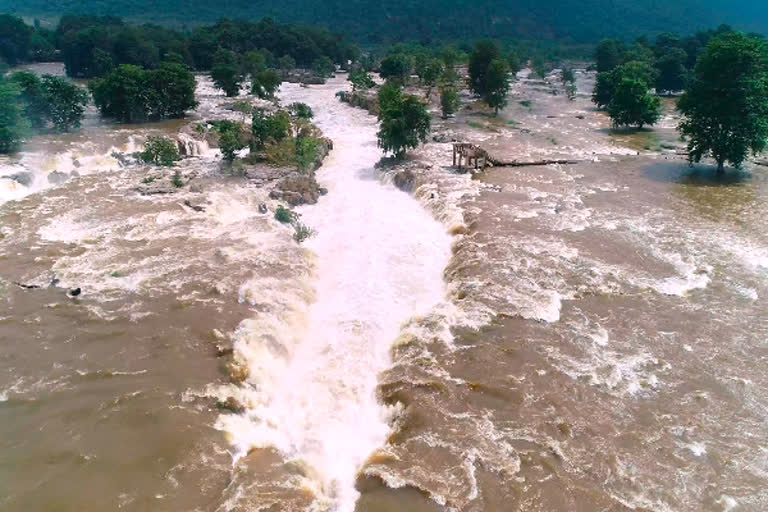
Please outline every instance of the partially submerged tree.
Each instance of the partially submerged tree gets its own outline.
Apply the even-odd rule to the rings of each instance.
[[[21,142],[28,129],[27,122],[23,114],[23,108],[21,104],[20,91],[16,85],[5,80],[0,75],[0,153],[9,153],[17,151],[21,147]]]
[[[469,76],[469,87],[471,91],[480,96],[484,96],[488,89],[487,77],[489,68],[492,62],[501,57],[501,50],[497,44],[491,41],[486,40],[477,43],[470,58],[468,70]]]
[[[410,75],[412,67],[411,59],[407,55],[400,53],[391,55],[382,60],[380,67],[380,74],[382,78],[402,84],[407,80]]]
[[[729,162],[739,168],[750,152],[757,154],[765,149],[768,138],[768,50],[765,41],[738,33],[727,33],[712,40],[696,65],[694,76],[688,90],[679,101],[678,107],[684,118],[679,128],[688,139],[689,158],[691,162],[698,162],[710,153],[718,165],[718,172],[723,172],[725,163]]]
[[[458,110],[460,103],[458,94],[455,88],[449,86],[441,88],[440,94],[442,117],[445,119],[454,114]]]
[[[211,77],[216,87],[223,90],[228,97],[234,97],[239,94],[244,78],[237,54],[229,50],[219,49],[214,56],[214,63],[211,69]]]
[[[642,128],[647,125],[654,125],[661,116],[661,106],[659,98],[651,94],[646,84],[640,80],[625,78],[618,84],[613,98],[608,107],[608,111],[613,123],[614,127],[629,126],[635,126]]]
[[[144,145],[144,149],[139,156],[143,162],[167,167],[171,166],[177,161],[181,159],[176,142],[170,139],[163,137],[149,136]]]
[[[485,92],[483,96],[484,101],[494,110],[494,114],[497,115],[499,110],[503,108],[507,105],[507,97],[510,85],[509,78],[509,69],[505,59],[497,58],[490,63],[486,77]]]
[[[639,61],[632,61],[621,65],[610,72],[599,73],[597,79],[593,93],[592,100],[599,108],[607,108],[610,104],[614,97],[619,84],[625,79],[635,80],[644,84],[647,88],[651,88],[656,79],[656,72],[647,62]]]
[[[372,77],[366,72],[362,70],[357,70],[355,71],[351,71],[348,76],[348,80],[352,83],[353,90],[366,90],[371,88],[375,86],[375,83]]]
[[[256,73],[252,81],[252,94],[253,94],[261,99],[273,99],[281,83],[281,79],[278,73],[268,70]]]
[[[403,158],[408,148],[417,148],[420,143],[426,142],[430,129],[430,117],[424,105],[415,96],[403,94],[400,88],[393,84],[385,84],[379,92],[380,111],[379,116],[380,128],[378,134],[378,145],[386,152],[391,152],[399,159]]]

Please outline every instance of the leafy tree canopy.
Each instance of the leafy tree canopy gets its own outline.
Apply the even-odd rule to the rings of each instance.
[[[394,84],[385,84],[379,91],[380,111],[379,115],[380,127],[378,134],[378,144],[384,151],[393,153],[397,159],[403,158],[407,149],[416,148],[421,143],[426,142],[430,131],[430,117],[424,105],[415,96],[403,94],[400,88]]]

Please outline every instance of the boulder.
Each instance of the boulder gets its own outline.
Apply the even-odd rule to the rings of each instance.
[[[408,192],[412,192],[413,190],[416,178],[415,174],[409,169],[404,169],[395,173],[393,177],[393,182],[395,186],[401,190]]]
[[[69,174],[57,171],[52,171],[54,172],[49,173],[47,177],[49,183],[55,185],[59,185],[66,182],[71,178]]]
[[[25,171],[6,176],[6,177],[18,183],[27,187],[31,185],[34,178],[32,172]]]

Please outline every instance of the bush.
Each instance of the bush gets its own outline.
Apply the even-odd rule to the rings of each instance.
[[[296,140],[296,154],[295,158],[299,171],[306,172],[311,170],[318,158],[318,152],[319,142],[316,138],[309,136],[299,137]]]
[[[369,74],[364,71],[360,70],[361,71],[354,71],[350,72],[348,76],[348,80],[352,83],[353,90],[359,90],[357,89],[365,90],[369,89],[375,86],[375,83],[373,79]]]
[[[181,177],[180,171],[176,170],[173,175],[172,179],[172,183],[174,187],[179,188],[183,187],[184,183]]]
[[[173,140],[163,137],[150,136],[146,141],[144,150],[139,155],[143,162],[163,166],[172,166],[177,161],[181,159],[177,145]]]
[[[290,134],[291,126],[291,122],[290,115],[284,111],[279,111],[273,114],[268,115],[261,109],[254,112],[252,123],[252,143],[254,149],[261,149],[270,141],[279,142]]]
[[[310,106],[304,103],[297,102],[292,104],[288,108],[295,118],[308,120],[313,118],[314,114]]]
[[[289,209],[279,205],[276,210],[274,215],[275,219],[284,224],[291,224],[297,221],[299,215]]]
[[[264,146],[265,159],[272,165],[278,167],[290,167],[296,164],[296,141],[292,138],[286,138],[279,141],[273,141]]]
[[[455,113],[459,107],[459,97],[455,88],[451,87],[445,87],[440,90],[440,94],[442,115],[444,119]]]
[[[313,229],[300,222],[296,221],[294,224],[294,229],[295,231],[293,235],[294,240],[298,243],[301,243],[307,239],[315,235],[316,231]]]
[[[234,161],[237,151],[242,149],[247,145],[242,141],[243,135],[243,124],[230,121],[218,121],[214,126],[219,135],[219,147],[223,157],[226,161],[230,162]]]

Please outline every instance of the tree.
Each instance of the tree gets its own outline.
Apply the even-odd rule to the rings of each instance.
[[[24,23],[22,19],[3,13],[0,17],[0,59],[4,61],[11,66],[15,66],[19,62],[24,61],[27,57],[33,34],[33,29]]]
[[[610,72],[622,63],[623,57],[625,51],[623,42],[613,39],[605,39],[598,44],[595,50],[595,57],[597,73]]]
[[[515,77],[522,68],[522,60],[517,52],[512,50],[506,54],[506,59],[510,72]]]
[[[544,79],[547,77],[548,69],[546,61],[540,56],[537,56],[532,59],[532,64],[531,64],[534,75],[540,77],[538,78]]]
[[[95,104],[103,116],[111,117],[123,122],[139,122],[147,120],[150,116],[151,96],[151,91],[146,83],[146,72],[138,66],[130,65],[121,65],[116,70],[102,78],[92,80],[89,85]]]
[[[351,71],[348,76],[348,80],[352,83],[353,90],[366,90],[371,88],[375,86],[375,83],[372,77],[367,72],[360,70],[355,71]]]
[[[380,64],[380,74],[382,78],[403,84],[407,80],[410,75],[412,67],[411,60],[409,57],[401,53],[387,56]]]
[[[252,93],[261,99],[273,99],[275,94],[280,86],[281,83],[281,79],[277,72],[267,70],[259,72],[253,77],[252,86]]]
[[[333,62],[330,58],[326,56],[322,56],[314,61],[312,66],[314,71],[323,77],[333,77],[335,70],[335,66]]]
[[[598,74],[592,98],[592,101],[601,109],[608,107],[613,99],[619,84],[624,79],[636,80],[645,84],[646,88],[650,88],[654,83],[656,79],[656,72],[647,62],[637,61],[633,61],[621,65],[610,72],[603,72]]]
[[[296,119],[300,119],[309,120],[313,118],[314,114],[310,106],[304,103],[296,102],[289,105],[288,109]]]
[[[242,58],[242,72],[252,78],[258,73],[266,70],[267,66],[266,58],[263,52],[256,51],[247,51]]]
[[[501,57],[501,52],[499,46],[494,42],[486,40],[477,43],[470,58],[468,70],[469,74],[469,86],[471,91],[480,96],[484,96],[487,91],[487,75],[491,62]]]
[[[647,84],[637,79],[623,78],[617,87],[613,98],[608,107],[608,112],[612,120],[614,127],[627,126],[637,126],[642,129],[645,125],[654,125],[661,116],[661,106],[659,98],[650,94]]]
[[[437,59],[429,59],[420,70],[419,78],[421,79],[423,85],[427,87],[426,97],[430,98],[432,89],[436,85],[438,80],[442,74],[444,69],[441,61]]]
[[[159,118],[180,118],[184,116],[186,111],[195,109],[198,104],[195,98],[196,81],[194,75],[182,64],[166,62],[161,64],[158,69],[147,72],[147,84],[153,91],[153,109],[152,116]]]
[[[655,67],[658,71],[658,75],[655,85],[658,92],[665,91],[669,92],[682,90],[685,88],[687,71],[685,65],[687,58],[686,52],[680,48],[675,47],[668,50],[656,59]]]
[[[237,55],[233,52],[228,50],[219,49],[214,56],[214,63],[211,69],[211,77],[216,87],[223,90],[228,97],[234,97],[238,95],[244,78],[239,64]]]
[[[188,109],[196,108],[197,103],[194,96],[195,86],[194,76],[180,64],[166,63],[156,70],[147,71],[137,66],[129,65],[122,65],[104,77],[92,80],[89,85],[95,104],[103,116],[110,117],[122,122],[140,122],[171,117],[182,117]]]
[[[144,149],[139,156],[145,163],[168,167],[172,166],[175,162],[181,159],[177,145],[175,141],[164,137],[150,136],[144,144]]]
[[[27,125],[23,113],[19,89],[15,84],[5,80],[0,75],[0,153],[9,153],[17,151],[21,145],[21,142],[27,131]]]
[[[296,161],[299,171],[306,172],[310,170],[317,160],[319,143],[317,139],[311,136],[301,136],[296,138]]]
[[[295,59],[289,55],[284,55],[278,59],[277,64],[278,68],[282,70],[291,70],[296,69],[297,65]]]
[[[440,89],[441,101],[441,105],[442,117],[445,119],[454,114],[458,109],[460,104],[458,94],[455,88],[451,87],[444,87]]]
[[[87,92],[63,78],[45,75],[42,78],[31,72],[16,72],[10,76],[10,80],[16,84],[21,91],[21,97],[25,106],[25,115],[35,130],[45,130],[51,123],[55,131],[65,132],[78,127],[83,116],[85,107],[88,101],[88,96]]]
[[[79,128],[89,97],[87,92],[76,85],[63,78],[49,75],[44,75],[41,80],[48,108],[47,117],[56,131],[67,132],[75,128]]]
[[[269,141],[279,142],[286,138],[290,134],[291,126],[291,119],[287,112],[283,111],[279,111],[273,114],[267,115],[263,109],[259,109],[254,112],[252,120],[252,149],[257,150],[261,150]]]
[[[561,80],[565,88],[566,96],[570,102],[575,99],[577,90],[575,83],[575,75],[572,69],[568,67],[563,67],[561,74]]]
[[[380,128],[377,134],[378,138],[378,145],[386,152],[392,152],[397,159],[402,159],[407,149],[418,147],[419,143],[426,142],[430,129],[430,117],[425,107],[415,96],[403,94],[399,87],[393,84],[385,84],[379,91],[380,112],[378,117],[380,124]]]
[[[736,33],[726,33],[710,41],[705,52],[696,65],[692,82],[678,103],[678,108],[684,117],[680,125],[681,132],[688,137],[689,160],[697,162],[710,153],[717,163],[719,172],[723,172],[725,163],[729,162],[738,168],[751,152],[757,154],[765,149],[768,138],[768,50],[764,41]]]
[[[503,108],[507,105],[507,97],[510,85],[509,78],[509,69],[505,59],[497,58],[490,63],[486,77],[486,91],[483,96],[484,100],[490,107],[494,109],[494,114],[497,115],[499,110]]]

